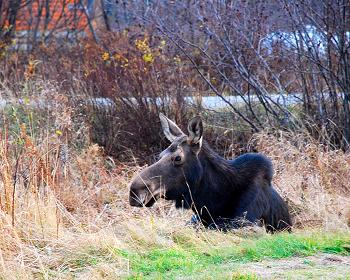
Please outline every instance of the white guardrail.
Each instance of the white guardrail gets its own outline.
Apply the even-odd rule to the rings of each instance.
[[[184,98],[188,104],[195,105],[193,106],[199,105],[206,109],[216,110],[221,109],[227,108],[228,104],[219,96],[204,96],[202,97],[188,96]],[[265,97],[268,101],[277,103],[283,106],[297,104],[301,102],[301,94],[271,94]],[[0,99],[0,109],[3,109],[7,106],[20,105],[24,105],[32,107],[40,107],[42,108],[51,105],[46,103],[48,102],[38,100],[16,99]],[[259,97],[255,95],[250,95],[249,99],[248,96],[240,97],[242,96],[224,96],[225,100],[234,105],[244,105],[248,100],[251,102],[254,103],[259,101]],[[114,106],[115,104],[112,99],[99,97],[100,98],[91,98],[87,100],[86,104],[92,104],[101,107],[107,107]],[[165,103],[166,104],[171,104],[172,99],[168,98],[156,98],[155,102],[160,105]],[[126,98],[125,101],[136,104],[137,102],[136,98],[130,97],[132,98]],[[147,101],[151,102],[152,100],[150,97]]]

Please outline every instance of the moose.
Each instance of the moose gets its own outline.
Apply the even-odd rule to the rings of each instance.
[[[161,125],[166,138],[171,142],[170,146],[160,153],[158,161],[141,171],[132,181],[130,187],[129,202],[131,206],[142,207],[142,206],[151,207],[158,198],[175,201],[176,208],[190,208],[196,213],[192,216],[191,223],[197,223],[201,222],[205,227],[225,230],[253,224],[264,225],[268,232],[272,232],[286,230],[290,231],[292,224],[287,205],[272,185],[273,170],[271,161],[265,156],[259,153],[246,153],[233,160],[227,160],[215,153],[203,138],[203,123],[199,116],[195,117],[188,122],[188,136],[172,121],[162,114],[160,114]]]

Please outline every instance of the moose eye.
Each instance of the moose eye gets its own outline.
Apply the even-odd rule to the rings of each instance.
[[[177,156],[174,158],[174,162],[179,163],[181,162],[181,156]]]

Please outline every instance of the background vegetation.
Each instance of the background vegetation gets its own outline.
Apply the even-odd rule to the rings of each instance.
[[[91,2],[68,1],[16,1],[0,1],[0,104],[1,108],[0,155],[0,272],[3,279],[32,278],[135,278],[204,278],[246,279],[300,277],[347,277],[349,257],[350,160],[349,156],[350,32],[350,5],[345,1],[278,1],[274,2],[220,1],[130,1],[108,6],[105,1],[92,1],[93,13],[81,8]],[[128,206],[128,182],[146,164],[151,164],[167,143],[161,133],[158,112],[164,112],[183,127],[189,118],[199,113],[205,121],[205,139],[223,156],[230,159],[246,151],[260,151],[272,159],[275,169],[274,185],[289,204],[295,225],[293,234],[266,235],[259,227],[224,233],[184,226],[191,213],[175,209],[168,203],[160,200],[152,209],[135,209]],[[225,108],[206,108],[203,98],[207,96],[214,96],[227,104]],[[34,10],[31,21],[22,22],[24,15]],[[278,267],[271,259],[288,259]],[[233,102],[230,96],[240,97],[241,102]],[[53,10],[56,2],[64,9]]]

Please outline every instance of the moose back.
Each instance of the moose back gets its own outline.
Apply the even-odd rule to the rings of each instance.
[[[263,155],[258,153],[251,153],[245,154],[233,160],[226,160],[213,151],[203,139],[203,125],[200,117],[193,118],[188,125],[188,136],[183,132],[177,125],[162,114],[159,114],[164,134],[171,143],[169,147],[161,153],[158,161],[145,169],[135,177],[131,183],[129,201],[132,206],[152,206],[158,198],[175,201],[176,207],[191,208],[195,213],[192,221],[200,221],[204,226],[225,229],[234,228],[253,223],[262,223],[268,231],[290,230],[292,224],[287,205],[272,186],[273,169],[271,161]]]

